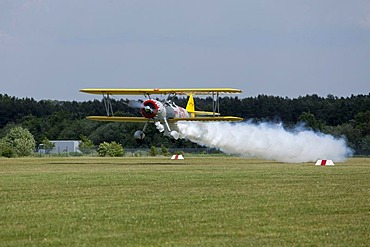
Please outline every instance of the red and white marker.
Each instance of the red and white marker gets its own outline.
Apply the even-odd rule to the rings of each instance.
[[[177,155],[173,155],[171,158],[171,160],[183,160],[184,159],[183,155],[179,154],[181,155],[175,154]]]
[[[331,160],[319,160],[314,164],[317,166],[333,166],[335,165],[333,161]]]

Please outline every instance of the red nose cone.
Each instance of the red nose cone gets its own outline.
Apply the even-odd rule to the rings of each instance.
[[[145,101],[144,100],[143,107],[141,109],[141,114],[146,118],[152,118],[156,116],[158,111],[158,105],[157,105],[155,100],[150,99]]]

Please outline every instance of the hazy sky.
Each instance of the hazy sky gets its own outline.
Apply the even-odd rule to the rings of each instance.
[[[370,0],[364,0],[144,0],[0,0],[0,93],[18,97],[31,97],[36,99],[81,100],[94,99],[93,95],[79,94],[78,89],[94,87],[124,88],[211,87],[230,87],[243,89],[244,93],[240,97],[256,96],[260,94],[294,97],[309,94],[347,96],[354,94],[368,94],[370,90]]]

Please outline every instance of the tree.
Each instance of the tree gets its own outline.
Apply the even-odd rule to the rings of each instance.
[[[46,138],[44,138],[42,142],[41,143],[42,147],[43,145],[43,149],[47,152],[45,153],[50,153],[50,152],[55,146],[55,144],[51,142]]]
[[[97,100],[85,102],[48,100],[37,101],[27,98],[20,99],[15,97],[0,94],[0,139],[6,136],[10,129],[19,125],[30,130],[38,144],[46,137],[53,140],[62,139],[77,139],[82,135],[86,136],[96,145],[105,141],[110,142],[114,141],[121,144],[125,147],[138,148],[144,148],[161,145],[172,148],[198,147],[198,145],[185,140],[178,140],[172,143],[170,138],[164,136],[155,129],[154,125],[148,125],[146,132],[148,133],[145,139],[138,142],[132,137],[135,131],[144,127],[142,123],[108,123],[91,121],[84,118],[88,115],[105,115],[104,108],[101,101]],[[333,133],[337,136],[346,135],[350,146],[356,150],[356,154],[368,154],[368,136],[370,132],[369,120],[370,94],[365,95],[354,95],[344,98],[331,95],[324,97],[313,95],[300,96],[293,99],[274,96],[262,95],[242,99],[230,97],[220,98],[220,111],[222,115],[233,115],[242,117],[252,122],[267,121],[281,121],[287,126],[294,126],[300,119],[306,122],[308,127],[327,133]],[[113,108],[116,116],[136,116],[140,114],[138,109],[128,107],[123,100],[112,99]],[[194,98],[196,110],[213,111],[213,100],[211,96],[206,98]],[[176,105],[185,106],[188,100],[184,97],[173,97]],[[2,142],[2,151],[12,156],[13,148]]]
[[[362,139],[359,144],[359,149],[360,153],[367,155],[370,155],[370,135],[365,136],[367,137],[362,138]]]
[[[36,144],[35,140],[33,136],[28,130],[23,128],[19,126],[18,126],[11,129],[10,130],[7,134],[1,141],[1,150],[2,155],[9,157],[20,157],[27,156],[31,155],[34,150]]]
[[[322,130],[324,125],[322,122],[322,121],[316,119],[314,115],[315,114],[304,112],[303,112],[299,118],[299,120],[306,123],[306,125],[314,130]]]
[[[356,114],[354,118],[355,122],[355,128],[358,129],[363,136],[370,134],[370,110],[369,110],[365,112],[360,112],[357,114]]]
[[[80,136],[81,141],[79,145],[79,149],[80,149],[82,153],[87,154],[91,154],[94,148],[94,145],[92,141],[85,136],[83,135]]]

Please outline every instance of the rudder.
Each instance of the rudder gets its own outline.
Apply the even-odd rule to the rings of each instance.
[[[190,113],[191,117],[195,117],[195,108],[193,96],[192,94],[189,94],[189,97],[188,102],[186,108],[186,110]]]

